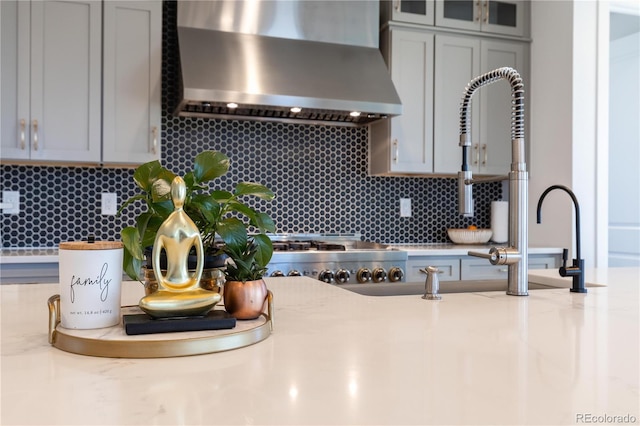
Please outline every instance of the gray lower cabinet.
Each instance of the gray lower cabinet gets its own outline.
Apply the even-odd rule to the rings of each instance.
[[[405,271],[406,282],[416,282],[425,281],[426,275],[422,270],[429,266],[435,266],[440,270],[439,277],[440,281],[455,281],[460,280],[460,257],[454,256],[409,256],[407,263],[407,271]]]
[[[426,275],[419,271],[429,266],[436,266],[441,272],[439,276],[441,281],[476,280],[506,279],[508,269],[506,265],[491,265],[486,259],[482,259],[465,256],[410,256],[407,261],[406,282],[420,282],[425,280]],[[558,268],[561,264],[561,254],[530,254],[528,263],[529,269],[553,269]]]

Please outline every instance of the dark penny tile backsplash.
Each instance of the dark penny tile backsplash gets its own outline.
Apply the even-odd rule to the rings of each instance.
[[[179,175],[191,170],[193,157],[202,150],[213,149],[226,153],[231,159],[231,172],[213,183],[218,188],[231,189],[237,181],[255,181],[265,184],[276,193],[276,199],[269,203],[261,201],[252,205],[269,213],[275,220],[279,233],[361,233],[366,239],[386,243],[434,243],[447,241],[446,228],[466,226],[473,223],[480,227],[489,227],[489,203],[501,196],[501,184],[475,185],[476,218],[463,220],[457,213],[456,179],[450,178],[392,177],[372,177],[367,175],[367,128],[354,128],[229,120],[178,118],[172,115],[178,71],[177,43],[175,25],[175,2],[165,2],[163,29],[163,143],[162,163]],[[119,216],[101,216],[100,211],[100,193],[117,192],[119,204],[137,192],[132,179],[133,169],[0,165],[1,190],[21,190],[21,213],[17,215],[2,215],[2,248],[55,247],[59,242],[84,239],[91,234],[102,240],[120,239],[119,229],[134,222],[143,205],[130,206]],[[399,198],[412,198],[412,217],[406,218],[399,215]]]

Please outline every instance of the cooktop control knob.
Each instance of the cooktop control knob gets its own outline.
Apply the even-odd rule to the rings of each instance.
[[[356,278],[359,283],[365,283],[371,281],[372,277],[371,271],[367,268],[361,268],[357,271]]]
[[[270,274],[271,277],[284,277],[284,273],[280,270],[277,270]]]
[[[349,281],[350,277],[350,273],[348,270],[344,269],[339,269],[335,274],[335,279],[336,283],[341,284],[347,283]]]
[[[389,281],[392,282],[397,282],[402,280],[404,275],[404,274],[403,270],[399,267],[391,267],[388,274],[389,276]]]
[[[386,272],[383,268],[379,267],[373,270],[372,277],[372,281],[375,283],[383,282],[385,281],[387,276]]]
[[[331,270],[327,270],[325,269],[320,272],[318,276],[318,279],[324,282],[329,283],[333,283],[334,281],[334,274]]]
[[[287,276],[292,277],[297,277],[301,276],[301,274],[297,269],[296,271],[295,269],[288,272]]]

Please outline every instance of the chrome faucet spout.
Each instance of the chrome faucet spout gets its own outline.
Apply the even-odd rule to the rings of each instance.
[[[547,194],[553,190],[558,189],[562,190],[570,196],[573,202],[575,210],[576,240],[576,256],[573,260],[572,266],[567,267],[566,263],[568,259],[568,249],[563,249],[563,264],[559,269],[559,274],[564,277],[571,276],[573,281],[571,292],[587,293],[584,282],[584,259],[581,258],[580,216],[580,208],[577,198],[571,189],[562,185],[552,185],[543,192],[537,204],[537,223],[540,224],[542,219],[541,214],[542,204]]]
[[[468,150],[472,145],[470,133],[471,123],[471,102],[474,92],[481,87],[504,79],[508,81],[511,87],[512,110],[511,119],[511,143],[512,155],[511,168],[508,176],[509,184],[509,234],[508,247],[492,248],[491,263],[508,265],[508,285],[507,294],[524,296],[528,295],[528,178],[525,159],[524,102],[524,84],[519,74],[514,68],[502,67],[475,78],[465,87],[460,108],[460,135],[459,144],[462,148],[463,158],[461,169],[458,173],[458,191],[459,213],[466,217],[473,217],[472,184],[498,180],[502,178],[484,179],[474,179],[468,165]],[[469,255],[477,255],[470,251]]]

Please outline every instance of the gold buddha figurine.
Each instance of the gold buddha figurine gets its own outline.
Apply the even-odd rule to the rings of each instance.
[[[221,294],[200,288],[200,280],[203,270],[204,258],[202,238],[195,224],[184,211],[183,207],[186,196],[186,188],[184,180],[180,177],[175,177],[171,185],[171,195],[174,206],[174,210],[160,227],[156,235],[152,253],[152,265],[158,286],[158,290],[142,298],[139,303],[140,308],[150,316],[156,318],[165,318],[204,315],[216,305],[221,299]],[[194,274],[190,275],[188,268],[188,257],[191,247],[195,247],[197,256],[197,266]],[[166,275],[162,275],[162,271],[160,267],[160,256],[163,248],[166,254],[167,262]]]

